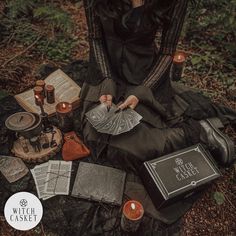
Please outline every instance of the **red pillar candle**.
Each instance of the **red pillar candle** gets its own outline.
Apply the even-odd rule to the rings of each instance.
[[[73,130],[73,120],[72,105],[70,103],[66,102],[61,102],[56,105],[56,112],[58,121],[58,125],[60,129],[64,132],[68,132]]]
[[[181,79],[184,66],[184,65],[186,58],[186,54],[182,52],[176,52],[173,59],[173,62],[171,70],[171,77],[173,81],[179,81]]]
[[[129,232],[133,232],[137,231],[142,219],[144,212],[144,211],[143,207],[141,203],[135,200],[130,200],[125,203],[123,207],[123,213],[121,219],[121,226],[123,230]]]

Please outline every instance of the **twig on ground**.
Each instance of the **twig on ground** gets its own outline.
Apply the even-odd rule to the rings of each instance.
[[[207,73],[202,79],[202,80],[206,80],[204,79],[208,78],[212,71],[212,65],[210,65],[210,67]]]
[[[226,192],[222,187],[218,186],[220,191],[224,194],[224,196],[227,201],[231,206],[232,208],[236,210],[235,206],[234,205],[230,200],[227,195]]]
[[[35,41],[24,50],[19,53],[15,55],[11,58],[9,59],[0,66],[3,67],[4,67],[9,63],[18,57],[22,55],[29,50],[40,40],[42,36],[39,36]]]

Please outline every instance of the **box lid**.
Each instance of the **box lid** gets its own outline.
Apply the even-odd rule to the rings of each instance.
[[[144,163],[145,166],[152,178],[157,187],[160,191],[163,196],[166,200],[174,197],[188,191],[193,189],[219,177],[221,175],[219,171],[211,157],[204,149],[200,144],[198,144],[187,148],[173,153]]]

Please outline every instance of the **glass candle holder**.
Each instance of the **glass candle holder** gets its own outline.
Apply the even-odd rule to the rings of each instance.
[[[68,132],[73,130],[73,118],[72,105],[70,103],[66,102],[61,102],[56,105],[56,111],[58,123],[58,127],[64,132]]]
[[[171,79],[174,81],[179,81],[181,79],[183,71],[185,60],[186,62],[186,57],[185,53],[181,52],[176,52],[173,59],[173,63],[171,69]]]
[[[125,203],[123,207],[123,211],[121,219],[121,227],[124,231],[129,232],[133,232],[137,231],[142,220],[142,218],[144,214],[144,209],[141,203],[135,200],[130,200]]]

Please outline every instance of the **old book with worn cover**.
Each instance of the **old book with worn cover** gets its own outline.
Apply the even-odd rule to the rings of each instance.
[[[157,209],[169,205],[175,201],[183,199],[197,191],[201,189],[208,184],[220,176],[221,174],[211,156],[208,152],[205,151],[201,144],[198,144],[179,151],[173,153],[150,161],[144,162],[140,175],[143,181],[144,185],[148,192],[154,204]]]
[[[126,173],[118,169],[113,168],[85,162],[80,162],[74,184],[72,192],[72,196],[73,196],[90,200],[103,202],[115,205],[121,205],[123,196]]]
[[[45,110],[50,116],[55,114],[56,112],[55,108],[57,103],[60,102],[67,102],[72,103],[74,109],[75,108],[79,106],[79,94],[81,89],[70,77],[65,74],[62,70],[59,69],[49,75],[45,80],[45,83],[49,85],[53,85],[55,89],[55,103],[51,104],[47,103],[45,98],[44,107]],[[40,108],[35,103],[35,101],[33,89],[24,92],[17,95],[15,95],[15,98],[20,105],[27,111],[29,112],[40,113]]]

